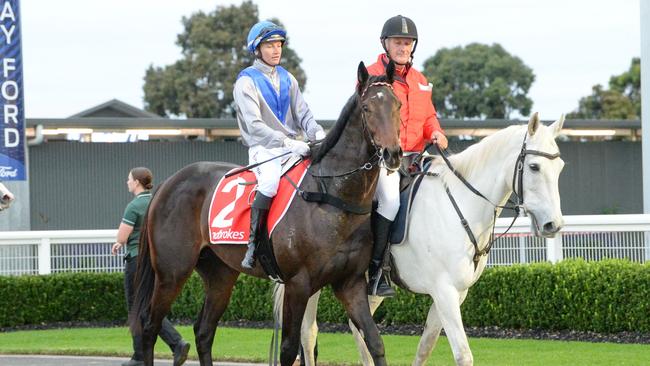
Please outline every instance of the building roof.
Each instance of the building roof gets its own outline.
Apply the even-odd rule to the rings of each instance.
[[[106,102],[78,113],[69,117],[70,118],[104,117],[117,118],[161,118],[161,116],[154,114],[128,104],[116,99],[113,99]]]

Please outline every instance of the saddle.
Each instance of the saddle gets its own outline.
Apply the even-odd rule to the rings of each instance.
[[[400,207],[397,215],[391,226],[391,233],[389,239],[390,245],[397,245],[405,242],[408,226],[408,219],[411,206],[424,175],[420,173],[427,171],[435,157],[430,155],[411,155],[403,158],[399,169],[400,177]]]

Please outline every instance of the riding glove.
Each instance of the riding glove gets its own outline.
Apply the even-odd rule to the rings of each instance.
[[[315,136],[315,140],[318,141],[325,139],[326,135],[327,134],[323,131],[320,130],[316,132]]]
[[[302,141],[296,140],[290,138],[286,138],[284,141],[284,146],[290,150],[294,153],[302,156],[306,156],[310,155],[310,148],[308,144]]]

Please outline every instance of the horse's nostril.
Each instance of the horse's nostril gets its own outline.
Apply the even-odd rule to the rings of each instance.
[[[544,230],[544,231],[549,232],[554,232],[558,230],[553,222],[548,222],[543,226]]]
[[[383,152],[382,157],[384,160],[385,161],[389,161],[391,157],[391,153],[390,153],[389,149],[384,149]]]

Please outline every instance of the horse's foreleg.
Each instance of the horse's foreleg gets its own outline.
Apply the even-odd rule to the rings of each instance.
[[[301,328],[301,342],[303,353],[301,360],[301,365],[310,366],[316,365],[316,361],[315,350],[318,331],[317,320],[317,312],[318,302],[321,292],[320,290],[310,297],[304,315]]]
[[[438,315],[450,344],[452,349],[456,364],[464,366],[473,365],[473,356],[471,352],[466,334],[464,330],[460,309],[460,305],[467,291],[460,292],[455,288],[448,284],[440,284],[434,290],[432,296],[438,310]]]
[[[202,278],[204,283],[205,293],[205,300],[194,327],[196,346],[201,366],[212,366],[212,347],[218,322],[225,311],[231,297],[232,291],[238,277],[239,272],[233,270],[228,267],[209,250],[205,250],[202,254],[197,265],[196,269]]]
[[[367,294],[367,285],[364,277],[359,277],[349,282],[342,286],[337,286],[334,290],[335,294],[343,305],[351,321],[359,330],[360,336],[363,340],[373,359],[374,365],[381,366],[386,365],[384,346],[375,323],[370,312]]]
[[[412,365],[415,366],[424,365],[431,353],[437,342],[440,332],[442,328],[442,324],[438,315],[438,312],[435,301],[430,308],[428,313],[424,330],[420,339],[415,358]]]
[[[361,358],[362,364],[365,366],[373,366],[374,364],[372,357],[368,351],[365,343],[358,330],[354,325],[350,319],[348,323],[351,330]],[[368,298],[370,310],[371,314],[374,314],[377,309],[381,304],[385,298],[380,296],[369,295]]]
[[[302,283],[296,284],[285,284],[285,290],[284,301],[282,309],[282,336],[280,360],[282,366],[289,366],[293,364],[299,351],[301,326],[307,303],[310,296],[310,291],[309,286]]]

